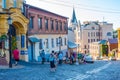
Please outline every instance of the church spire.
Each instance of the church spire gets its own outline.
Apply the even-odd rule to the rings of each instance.
[[[73,12],[72,16],[71,23],[76,24],[77,24],[77,18],[76,20],[75,10],[73,6]]]

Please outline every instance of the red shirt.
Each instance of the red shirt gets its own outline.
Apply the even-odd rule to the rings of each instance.
[[[14,59],[19,59],[19,51],[20,50],[16,49],[13,51],[13,55]]]

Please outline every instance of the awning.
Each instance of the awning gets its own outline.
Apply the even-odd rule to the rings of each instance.
[[[35,37],[31,37],[28,39],[32,42],[39,42],[40,40]]]
[[[68,41],[68,47],[71,48],[77,48],[77,44],[76,44],[72,42]]]
[[[99,44],[107,45],[105,44],[107,44],[107,40],[102,40],[98,42],[100,43]]]

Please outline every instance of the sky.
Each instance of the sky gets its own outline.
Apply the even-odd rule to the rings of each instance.
[[[77,19],[78,20],[80,20],[81,24],[85,21],[101,21],[99,22],[105,21],[109,23],[113,23],[113,29],[115,29],[115,30],[119,28],[120,28],[120,7],[119,9],[120,5],[120,0],[26,0],[26,3],[32,5],[46,10],[60,15],[64,16],[69,18],[69,24],[72,16],[73,8],[74,7]]]

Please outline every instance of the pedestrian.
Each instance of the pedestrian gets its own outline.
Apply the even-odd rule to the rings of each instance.
[[[82,54],[80,53],[78,53],[78,56],[77,56],[79,64],[81,63],[82,59]]]
[[[15,66],[17,66],[19,59],[19,51],[17,47],[14,51],[13,49],[13,57],[15,61]]]
[[[74,58],[72,52],[70,55],[70,64],[74,64]]]
[[[52,51],[52,54],[51,52],[49,60],[50,62],[50,70],[51,72],[55,72],[55,68],[56,70],[55,66],[55,62],[54,51]]]
[[[45,53],[43,49],[40,55],[42,59],[42,64],[44,64],[45,60]]]
[[[58,56],[59,60],[59,64],[61,65],[63,60],[63,55],[61,51],[60,51]]]

